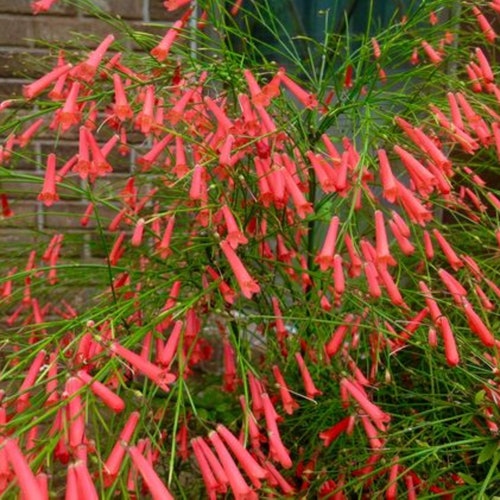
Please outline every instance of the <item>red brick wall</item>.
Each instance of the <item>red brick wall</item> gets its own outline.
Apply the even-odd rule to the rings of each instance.
[[[33,16],[31,12],[31,0],[0,0],[0,101],[21,95],[22,86],[42,73],[40,62],[45,62],[45,68],[53,67],[56,55],[54,44],[74,40],[76,32],[96,36],[84,40],[84,44],[91,46],[103,39],[105,35],[113,31],[104,21],[89,16],[74,6],[56,5],[49,13]],[[68,257],[102,257],[102,246],[99,241],[95,242],[89,232],[80,226],[80,219],[88,202],[80,198],[79,194],[63,188],[59,190],[61,201],[48,208],[35,200],[41,186],[29,179],[25,181],[11,180],[0,173],[0,192],[7,193],[15,216],[3,219],[0,212],[0,258],[5,262],[5,256],[13,257],[18,247],[20,254],[26,255],[26,244],[32,244],[34,238],[43,243],[59,230],[63,230],[65,234],[64,251]],[[162,0],[94,0],[94,4],[113,15],[121,18],[141,31],[152,31],[162,35],[173,18],[165,11]],[[43,160],[50,151],[51,141],[41,133],[30,147],[33,159],[25,161],[18,157],[8,166],[18,172],[43,177]],[[124,182],[131,167],[131,157],[122,158],[117,155],[117,162],[113,163],[114,173],[104,182],[112,184]],[[76,144],[69,134],[65,134],[64,144],[58,144],[58,167],[64,160],[63,147],[68,149],[67,159],[75,153]],[[7,112],[0,114],[0,126],[5,123]],[[3,130],[0,139],[0,144],[4,144],[7,130]],[[68,182],[82,183],[78,176],[73,176]],[[154,27],[147,24],[153,22]]]

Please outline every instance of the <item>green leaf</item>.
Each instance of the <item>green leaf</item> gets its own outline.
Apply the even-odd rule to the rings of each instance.
[[[490,442],[484,446],[480,453],[478,458],[477,463],[480,464],[484,463],[490,460],[494,455],[498,448],[498,442],[496,441],[492,441]]]
[[[462,473],[458,473],[458,476],[468,485],[476,485],[477,483],[477,481],[471,476],[467,474]]]
[[[480,390],[475,394],[474,401],[476,405],[478,405],[482,403],[484,399],[486,393],[485,390]]]

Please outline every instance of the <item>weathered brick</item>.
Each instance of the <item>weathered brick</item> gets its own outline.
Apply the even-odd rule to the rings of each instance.
[[[12,178],[0,180],[0,189],[8,195],[10,199],[35,200],[41,188],[42,178],[41,176],[37,176],[30,173],[21,178]]]
[[[0,0],[0,12],[4,13],[23,14],[32,14],[31,4],[33,0]],[[56,14],[59,15],[76,15],[76,10],[74,6],[66,5],[62,3],[56,3],[50,10],[50,15]],[[46,16],[49,14],[42,14],[42,16]]]
[[[22,93],[22,87],[25,82],[12,80],[4,80],[0,82],[0,100],[2,100],[15,97],[19,97]]]
[[[38,235],[27,228],[26,224],[22,223],[22,229],[12,228],[14,227],[8,228],[0,217],[0,236],[2,243],[0,246],[0,255],[2,258],[2,269],[6,263],[5,257],[8,256],[9,266],[11,259],[14,259],[19,256],[26,263],[27,248],[36,248]],[[20,227],[19,218],[17,218],[17,223]]]
[[[0,46],[32,46],[32,40],[34,35],[33,22],[32,16],[16,16],[0,14],[0,24],[2,28],[0,31]]]
[[[86,17],[80,19],[67,17],[55,18],[56,17],[46,19],[40,17],[33,19],[33,36],[37,46],[45,46],[49,44],[57,43],[60,45],[68,45],[76,49],[84,47],[89,48],[98,45],[108,34],[112,33],[119,37],[119,32],[103,22],[94,18]]]
[[[43,51],[32,49],[28,50],[24,49],[12,48],[0,52],[0,78],[9,78],[13,77],[18,78],[37,78],[43,74],[44,72],[40,66],[40,60],[47,56],[47,51]],[[38,61],[38,65],[34,63]]]
[[[143,19],[143,8],[144,2],[141,0],[99,0],[96,4],[97,7],[110,14],[116,16],[126,19]]]
[[[86,207],[86,203],[73,201],[61,201],[49,207],[44,207],[44,227],[52,229],[66,230],[68,229],[80,227],[79,221]]]
[[[0,230],[7,228],[32,228],[37,226],[37,208],[38,204],[34,201],[28,201],[20,199],[14,199],[9,197],[10,206],[15,215],[5,218],[0,216]]]

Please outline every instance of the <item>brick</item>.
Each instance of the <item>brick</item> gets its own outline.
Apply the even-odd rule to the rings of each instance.
[[[37,226],[37,208],[38,204],[34,201],[18,200],[9,197],[10,206],[14,213],[13,216],[6,218],[0,217],[0,229],[3,235],[3,228],[33,228]]]
[[[6,226],[2,223],[2,219],[0,217],[0,236],[2,243],[0,246],[0,257],[9,256],[9,266],[11,260],[17,256],[22,259],[25,264],[26,260],[26,255],[30,248],[36,247],[38,238],[36,233],[27,229],[25,223],[22,224],[23,229],[6,229]],[[3,259],[1,259],[4,265],[7,262]]]
[[[44,207],[44,227],[51,229],[65,230],[73,228],[79,228],[80,226],[79,221],[86,207],[86,203],[73,201],[60,201],[49,207]]]
[[[0,189],[8,195],[9,199],[35,200],[41,188],[42,176],[35,176],[30,172],[30,179],[24,178],[10,178],[10,180],[4,180],[0,181]]]
[[[26,50],[13,48],[14,49],[5,49],[0,52],[0,78],[10,78],[14,77],[19,78],[37,78],[44,73],[40,66],[40,59],[46,56],[48,52],[32,49],[29,51]]]
[[[83,232],[75,232],[65,232],[60,254],[62,259],[69,259],[74,258],[78,259],[82,258],[84,245],[86,244],[86,234]]]
[[[101,21],[88,17],[82,19],[72,18],[57,18],[45,19],[38,17],[33,20],[33,37],[37,46],[42,46],[55,43],[67,45],[76,49],[84,47],[91,48],[96,46],[110,33],[114,33],[119,39],[120,33],[105,23]]]
[[[27,171],[32,171],[38,168],[38,163],[36,157],[35,145],[32,144],[20,150],[18,146],[14,149],[14,152],[9,165],[14,172]]]
[[[143,0],[100,0],[96,3],[98,8],[100,8],[111,15],[120,17],[126,19],[143,19],[143,7],[144,3]]]
[[[22,87],[25,82],[19,81],[13,81],[11,80],[7,81],[3,80],[5,81],[0,81],[0,100],[11,98],[18,97],[22,94]]]
[[[30,16],[16,16],[0,14],[0,24],[2,28],[0,31],[0,46],[31,46],[34,35],[34,27],[33,18]]]
[[[4,13],[23,14],[32,14],[31,4],[33,0],[0,0],[0,12]],[[57,3],[50,9],[49,13],[40,14],[43,16],[58,14],[59,15],[76,15],[76,9],[72,6],[61,3]]]

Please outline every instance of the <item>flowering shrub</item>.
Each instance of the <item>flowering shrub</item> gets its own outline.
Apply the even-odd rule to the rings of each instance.
[[[198,27],[189,1],[164,1],[166,10],[180,9],[179,19],[160,39],[138,32],[83,0],[78,3],[131,37],[143,52],[119,50],[123,41],[110,34],[86,55],[64,50],[43,77],[25,86],[22,97],[1,103],[3,141],[0,175],[14,187],[18,181],[39,184],[38,200],[55,213],[63,196],[76,193],[88,202],[78,217],[92,244],[106,255],[102,260],[76,260],[64,252],[69,233],[55,231],[19,258],[6,259],[1,282],[2,346],[2,389],[0,405],[0,492],[35,500],[64,495],[68,498],[188,498],[233,496],[238,499],[277,497],[332,498],[485,498],[499,491],[499,289],[500,203],[495,175],[500,154],[500,91],[496,83],[494,12],[500,12],[500,2],[428,1],[395,15],[389,26],[354,37],[327,32],[321,43],[305,38],[307,58],[283,32],[266,2],[235,2],[225,14],[220,1],[198,1]],[[263,23],[274,39],[283,67],[266,60],[261,42],[245,31],[249,21]],[[41,135],[51,138],[51,151],[41,161],[30,153],[30,143]],[[1,191],[3,218],[18,218],[10,191]],[[135,168],[121,186],[112,180],[131,155]],[[32,162],[44,170],[44,178],[18,173],[20,163]],[[33,1],[34,14],[44,13],[55,1]],[[235,37],[243,40],[243,53],[232,48]]]

